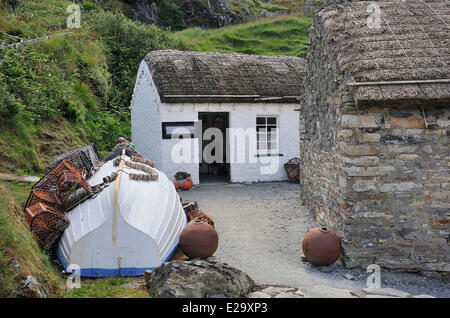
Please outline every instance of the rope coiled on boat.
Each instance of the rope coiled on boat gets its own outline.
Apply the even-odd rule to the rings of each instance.
[[[157,171],[152,168],[151,163],[154,167],[154,163],[149,160],[145,158],[137,157],[133,156],[130,160],[139,160],[139,162],[146,162],[142,164],[141,163],[131,162],[124,160],[124,164],[128,167],[146,172],[147,174],[128,173],[130,179],[134,180],[138,180],[149,181],[156,180],[158,179],[158,175]],[[113,160],[113,165],[117,167],[120,163],[122,159],[118,157]]]

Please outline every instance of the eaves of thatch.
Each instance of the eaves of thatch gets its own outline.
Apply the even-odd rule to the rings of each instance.
[[[271,103],[275,102],[292,103],[298,103],[303,90],[306,63],[305,59],[291,56],[265,56],[241,54],[191,52],[171,50],[162,50],[149,53],[145,58],[147,64],[158,91],[161,101],[169,103],[180,102],[258,102]]]
[[[336,69],[353,93],[354,97],[360,104],[377,102],[381,104],[412,105],[450,105],[450,2],[446,0],[392,0],[390,1],[364,2],[355,2],[327,7],[317,14],[313,26],[317,29],[311,34],[321,37],[336,58]],[[376,27],[377,17],[377,5],[379,9],[379,27]]]

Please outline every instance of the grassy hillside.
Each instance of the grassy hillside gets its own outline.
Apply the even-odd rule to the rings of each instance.
[[[94,140],[102,153],[108,151],[114,144],[118,136],[130,137],[130,117],[128,108],[133,90],[136,73],[141,60],[150,50],[185,47],[169,38],[167,33],[154,26],[132,22],[120,13],[105,12],[89,2],[81,7],[81,29],[66,29],[67,7],[70,3],[60,0],[1,0],[0,5],[0,44],[16,43],[23,40],[66,32],[70,33],[30,45],[0,50],[0,170],[33,173],[40,173],[53,155]],[[13,7],[7,3],[17,1],[18,5]]]
[[[16,296],[27,297],[36,297],[36,290],[24,289],[16,289],[17,283],[26,279],[28,275],[34,276],[39,283],[42,290],[50,297],[56,297],[61,295],[62,289],[62,279],[55,264],[53,264],[48,255],[42,251],[31,233],[22,221],[21,212],[27,198],[31,185],[27,183],[15,182],[12,181],[8,182],[0,181],[0,293],[0,297]]]
[[[171,35],[174,39],[183,41],[188,45],[190,50],[211,52],[215,51],[220,52],[234,52],[251,54],[270,55],[283,55],[306,56],[307,52],[307,46],[302,43],[308,41],[308,29],[312,23],[312,18],[304,15],[287,15],[274,18],[268,18],[259,20],[255,22],[230,26],[218,29],[209,29],[193,28],[175,32]]]

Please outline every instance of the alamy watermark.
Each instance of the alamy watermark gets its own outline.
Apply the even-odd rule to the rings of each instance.
[[[268,175],[277,173],[280,166],[279,141],[279,128],[268,130],[260,129],[257,131],[255,127],[245,128],[227,128],[224,135],[224,131],[213,127],[206,129],[203,133],[201,127],[202,123],[199,121],[194,124],[195,135],[194,138],[186,138],[186,136],[192,136],[192,131],[184,127],[177,127],[172,130],[170,139],[172,140],[171,157],[172,162],[176,164],[221,163],[244,164],[248,163],[253,164],[259,164],[260,173]],[[201,147],[204,140],[211,142]]]
[[[381,270],[379,265],[375,264],[371,264],[366,269],[368,273],[372,273],[368,276],[366,283],[367,288],[380,288],[381,286]]]
[[[79,28],[81,27],[81,11],[79,5],[75,4],[71,4],[66,8],[66,13],[67,13],[71,14],[67,17],[66,24],[66,25],[68,29]]]
[[[66,280],[66,285],[68,289],[81,288],[81,271],[80,267],[76,264],[71,264],[66,268],[65,272],[67,273],[71,273],[72,274],[68,276]]]

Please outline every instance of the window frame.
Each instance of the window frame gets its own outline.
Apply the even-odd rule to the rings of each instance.
[[[280,148],[280,135],[279,120],[279,116],[275,115],[256,115],[256,149],[258,155],[274,155],[279,154]],[[268,133],[275,127],[275,140],[269,139],[268,136],[274,136]],[[275,123],[269,123],[268,120],[270,118],[275,118]],[[260,118],[264,118],[264,124],[258,123],[258,119],[262,119]],[[261,143],[265,144],[264,149],[260,149],[260,145]],[[265,128],[265,131],[261,132],[258,128]],[[264,140],[260,140],[260,136],[265,136]],[[277,144],[275,148],[273,148],[273,144]]]
[[[173,139],[171,133],[167,133],[167,128],[170,127],[179,127],[192,126],[194,130],[193,131],[192,133],[188,134],[181,134],[178,136],[184,138],[182,139],[189,138],[194,138],[195,130],[195,122],[193,121],[179,121],[177,122],[162,122],[162,139]],[[178,138],[176,139],[180,139],[182,138]]]

